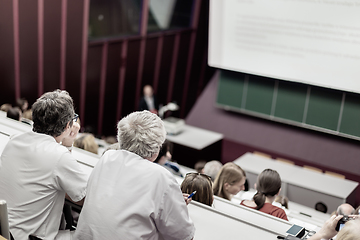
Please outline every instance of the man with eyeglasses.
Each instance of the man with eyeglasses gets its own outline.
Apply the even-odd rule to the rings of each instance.
[[[55,90],[42,95],[32,106],[34,124],[32,131],[11,137],[1,156],[0,169],[0,198],[7,201],[9,218],[10,231],[15,239],[28,239],[30,235],[43,239],[71,239],[70,231],[58,231],[64,204],[65,196],[74,202],[81,204],[86,194],[87,176],[81,169],[75,158],[71,154],[72,145],[80,128],[79,124],[75,122],[78,116],[74,113],[73,100],[66,91]]]

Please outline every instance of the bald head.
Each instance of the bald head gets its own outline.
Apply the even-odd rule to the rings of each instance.
[[[349,204],[345,203],[343,204],[342,204],[338,207],[337,211],[337,215],[348,215],[352,214],[355,209]]]

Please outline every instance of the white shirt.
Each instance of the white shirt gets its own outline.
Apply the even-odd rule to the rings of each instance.
[[[193,238],[195,231],[193,224],[189,217],[188,211],[178,183],[169,171],[162,167],[133,153],[123,150],[108,150],[96,165],[90,177],[88,184],[87,196],[83,207],[80,216],[75,234],[75,239],[88,240],[109,239],[113,240],[118,239],[147,239],[151,240],[160,239],[170,240],[174,239],[188,240]]]
[[[55,239],[58,231],[66,192],[73,201],[80,201],[86,194],[87,175],[82,170],[67,148],[57,143],[53,136],[32,132],[28,132],[23,134],[13,137],[6,146],[1,156],[0,169],[0,198],[6,200],[8,205],[8,209],[10,230],[15,239],[28,239],[28,235],[32,234],[42,239]]]

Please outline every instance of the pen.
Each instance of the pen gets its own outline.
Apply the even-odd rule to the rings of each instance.
[[[188,199],[192,197],[193,197],[196,192],[195,190],[194,192],[189,195],[188,198]]]

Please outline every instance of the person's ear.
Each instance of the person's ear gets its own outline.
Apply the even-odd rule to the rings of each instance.
[[[228,183],[224,183],[224,186],[223,186],[226,191],[229,189],[230,184]]]
[[[276,196],[280,194],[281,190],[281,188],[280,188],[277,194],[276,195]]]

